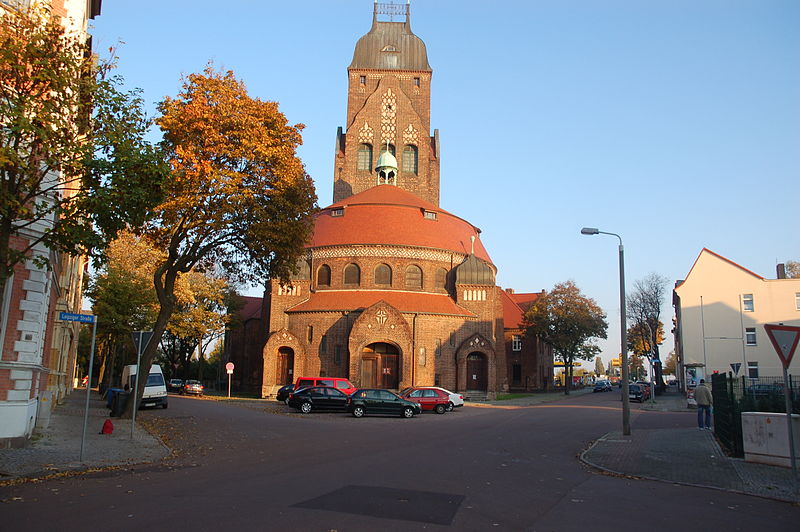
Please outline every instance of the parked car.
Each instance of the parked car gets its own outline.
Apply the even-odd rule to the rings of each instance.
[[[404,390],[399,394],[402,398],[419,403],[423,411],[427,410],[434,411],[438,414],[443,414],[447,411],[450,404],[449,395],[439,389],[426,387],[412,387]]]
[[[360,418],[367,414],[399,415],[406,418],[410,418],[417,414],[421,414],[422,410],[420,404],[415,402],[404,399],[393,393],[387,390],[377,389],[358,389],[348,398],[347,409],[354,417]]]
[[[294,384],[289,384],[285,385],[279,389],[276,395],[276,401],[283,402],[288,405],[289,396],[294,390]]]
[[[637,401],[641,403],[649,398],[649,388],[646,387],[640,384],[630,384],[628,388],[629,388],[629,399]]]
[[[442,387],[434,386],[430,388],[440,390],[445,393],[449,395],[449,403],[447,411],[453,411],[453,409],[464,406],[464,399],[462,394],[455,393]]]
[[[187,380],[184,385],[181,394],[191,394],[201,396],[203,395],[204,386],[197,380]]]
[[[316,386],[314,387],[304,388],[290,394],[287,403],[290,407],[298,409],[302,413],[307,414],[313,411],[339,411],[344,412],[347,408],[348,395],[335,388],[326,386]]]
[[[348,379],[339,377],[300,377],[295,381],[294,389],[299,391],[301,388],[317,386],[326,386],[333,387],[348,395],[355,391],[356,389]]]
[[[634,383],[643,387],[646,396],[645,399],[646,400],[650,399],[652,392],[652,386],[650,382],[640,381],[638,381]]]
[[[609,392],[614,390],[610,382],[606,380],[598,380],[595,384],[593,391],[593,393],[600,392]]]
[[[171,392],[180,393],[183,387],[184,383],[182,379],[172,379],[168,381],[167,386],[168,391]]]

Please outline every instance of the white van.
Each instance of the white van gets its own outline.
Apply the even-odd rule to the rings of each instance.
[[[153,406],[162,406],[165,410],[168,406],[167,390],[161,367],[156,364],[152,364],[139,408]],[[137,365],[130,365],[124,366],[122,376],[122,384],[126,391],[131,391],[135,389],[136,381]]]

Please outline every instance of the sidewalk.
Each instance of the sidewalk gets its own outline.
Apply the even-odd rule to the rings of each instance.
[[[36,430],[29,446],[21,449],[0,449],[0,484],[22,478],[39,478],[52,475],[157,461],[168,455],[170,451],[163,443],[137,424],[136,430],[131,438],[131,421],[113,418],[114,434],[99,434],[105,420],[109,418],[105,401],[100,398],[96,391],[91,392],[83,462],[79,461],[86,400],[85,389],[77,389],[53,411],[48,429]]]
[[[636,429],[628,436],[623,436],[621,432],[612,432],[603,436],[580,456],[584,463],[611,473],[688,485],[726,490],[791,502],[800,502],[800,493],[795,489],[791,469],[746,462],[742,459],[728,457],[722,452],[711,431],[699,430],[695,428],[671,428],[667,429]]]

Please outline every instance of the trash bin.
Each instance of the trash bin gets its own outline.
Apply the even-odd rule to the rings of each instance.
[[[117,391],[114,395],[111,410],[110,417],[117,417],[121,416],[125,409],[130,393],[125,391]]]
[[[105,396],[106,400],[107,408],[112,409],[113,405],[114,396],[118,393],[124,391],[123,389],[119,388],[108,388],[105,392]]]

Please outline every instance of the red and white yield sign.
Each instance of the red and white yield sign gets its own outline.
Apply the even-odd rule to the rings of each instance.
[[[227,374],[232,374],[234,369],[234,363],[230,362],[229,361],[226,365]]]
[[[800,327],[768,324],[765,324],[764,327],[772,343],[782,362],[784,369],[788,369],[800,339]]]

